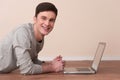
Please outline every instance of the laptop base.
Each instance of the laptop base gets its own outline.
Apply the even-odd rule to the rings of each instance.
[[[85,74],[93,74],[97,72],[95,71],[90,67],[79,67],[77,68],[65,68],[64,71],[65,74],[82,74],[80,73]]]

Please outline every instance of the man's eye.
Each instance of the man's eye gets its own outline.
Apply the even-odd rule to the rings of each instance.
[[[55,19],[50,19],[51,22],[55,22]]]
[[[46,17],[42,17],[43,20],[46,20]]]

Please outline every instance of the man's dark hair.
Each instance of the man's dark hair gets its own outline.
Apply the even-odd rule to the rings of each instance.
[[[49,2],[43,2],[37,5],[39,6],[36,7],[35,16],[36,18],[37,16],[40,12],[47,11],[53,11],[56,15],[57,16],[58,11],[54,4],[53,4]]]

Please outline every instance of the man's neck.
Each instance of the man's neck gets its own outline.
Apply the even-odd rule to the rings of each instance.
[[[34,26],[34,32],[35,38],[38,42],[43,40],[44,36],[44,35],[41,34],[37,29],[35,25]]]

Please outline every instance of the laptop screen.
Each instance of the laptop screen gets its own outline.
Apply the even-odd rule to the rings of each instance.
[[[95,55],[92,65],[92,67],[96,72],[97,70],[102,57],[106,44],[105,42],[99,42]]]

